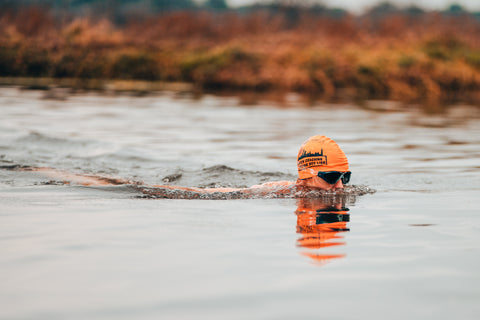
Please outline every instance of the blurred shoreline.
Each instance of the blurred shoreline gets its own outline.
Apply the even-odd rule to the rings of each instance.
[[[356,88],[345,88],[337,90],[335,96],[330,96],[327,101],[321,93],[309,92],[300,93],[288,91],[274,90],[263,91],[230,89],[212,90],[201,89],[190,83],[182,82],[147,81],[139,80],[56,78],[40,77],[0,77],[0,88],[17,88],[21,90],[44,90],[43,99],[67,100],[71,94],[90,92],[96,92],[109,95],[114,94],[126,94],[136,96],[153,95],[165,93],[165,92],[199,98],[207,94],[212,94],[218,97],[233,98],[238,99],[239,105],[255,105],[266,102],[285,107],[300,106],[312,106],[318,103],[345,104],[353,104],[369,110],[380,111],[405,111],[413,108],[422,110],[430,114],[442,114],[453,106],[467,106],[480,107],[480,100],[433,101],[410,102],[401,100],[383,99],[379,97],[366,97],[359,94]]]
[[[394,10],[384,4],[361,16],[354,16],[344,12],[303,7],[256,7],[245,13],[229,10],[219,11],[183,10],[169,11],[138,17],[131,17],[120,24],[107,15],[64,16],[60,20],[58,13],[43,7],[28,6],[0,12],[0,84],[36,88],[66,87],[76,89],[148,92],[161,90],[211,92],[249,92],[267,94],[271,92],[298,93],[327,101],[336,100],[347,92],[349,97],[356,100],[379,99],[399,101],[409,104],[448,104],[458,102],[480,105],[480,17],[461,10],[443,13],[414,10]]]

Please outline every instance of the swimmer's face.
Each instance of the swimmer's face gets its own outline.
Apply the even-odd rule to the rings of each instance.
[[[303,185],[308,187],[321,189],[324,190],[332,190],[343,189],[343,184],[341,179],[339,180],[334,184],[330,184],[321,178],[317,176],[315,176],[310,178],[302,180],[299,180],[299,184]]]

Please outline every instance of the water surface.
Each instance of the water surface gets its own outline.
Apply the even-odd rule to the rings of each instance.
[[[480,315],[479,239],[480,144],[479,109],[468,106],[453,106],[442,114],[426,114],[415,108],[382,112],[347,104],[301,105],[294,95],[282,106],[266,101],[247,107],[234,98],[168,93],[140,97],[90,93],[67,95],[65,100],[45,99],[45,92],[4,88],[0,90],[0,166],[46,166],[77,173],[118,177],[148,184],[174,184],[184,186],[209,186],[244,187],[270,180],[295,180],[295,157],[301,143],[310,135],[323,134],[334,138],[350,158],[353,184],[370,186],[378,191],[343,203],[303,202],[297,199],[197,200],[142,199],[126,186],[90,187],[52,183],[46,177],[30,172],[0,169],[0,319],[248,319],[319,319],[407,319],[477,319]]]

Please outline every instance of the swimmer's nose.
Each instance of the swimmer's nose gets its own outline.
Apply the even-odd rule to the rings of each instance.
[[[343,189],[343,184],[341,179],[337,181],[333,187],[335,189]]]

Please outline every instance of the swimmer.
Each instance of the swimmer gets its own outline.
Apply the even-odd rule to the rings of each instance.
[[[269,182],[247,188],[188,188],[164,185],[158,186],[153,186],[154,189],[142,188],[142,192],[153,197],[168,198],[176,198],[180,195],[186,198],[225,199],[245,198],[254,197],[288,197],[303,189],[315,189],[336,191],[343,188],[349,181],[351,176],[347,157],[335,141],[325,136],[316,135],[309,138],[301,145],[297,157],[297,162],[298,178],[296,182],[284,181]],[[184,193],[175,193],[171,190],[180,190]]]
[[[341,189],[349,182],[351,174],[347,157],[335,141],[325,136],[317,135],[309,138],[301,145],[297,157],[298,178],[296,182],[286,181],[269,182],[247,188],[194,188],[164,185],[149,186],[124,180],[86,175],[73,174],[50,168],[17,167],[13,170],[32,171],[39,172],[45,176],[66,184],[76,184],[88,186],[127,185],[132,185],[146,195],[150,197],[160,198],[195,199],[201,198],[208,199],[228,199],[270,196],[277,197],[288,197],[300,190],[311,189],[336,191]]]

